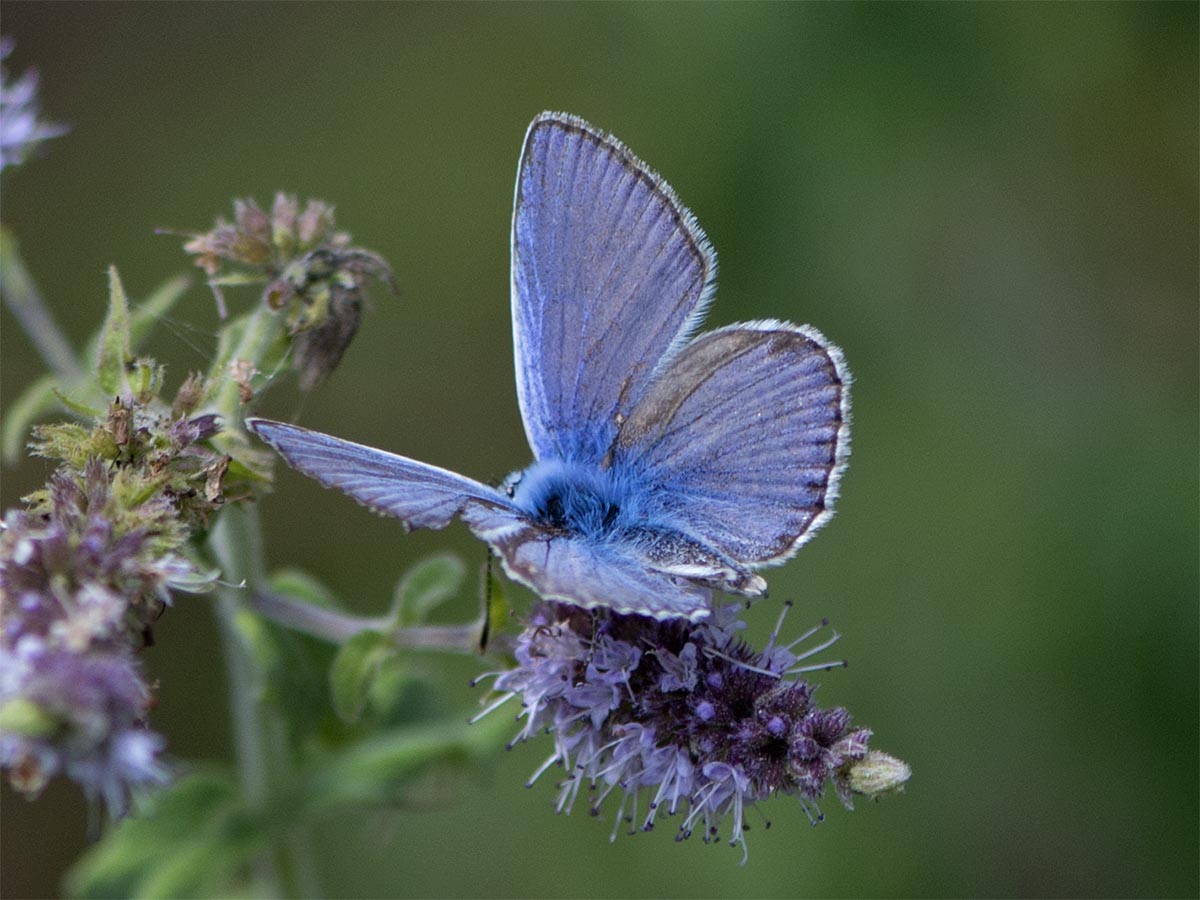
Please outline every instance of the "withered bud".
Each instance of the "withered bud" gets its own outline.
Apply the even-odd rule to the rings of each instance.
[[[215,413],[210,413],[195,417],[189,420],[190,424],[196,429],[196,434],[195,441],[207,440],[219,432],[221,427],[221,417]]]
[[[320,200],[308,200],[302,207],[295,196],[278,192],[268,215],[251,199],[235,201],[235,225],[219,221],[211,232],[194,235],[184,248],[197,256],[196,263],[212,276],[209,282],[224,316],[221,285],[265,284],[260,299],[269,310],[283,314],[293,342],[293,367],[300,372],[301,388],[308,389],[322,381],[337,365],[358,328],[363,309],[366,280],[376,279],[398,293],[394,276],[386,261],[376,253],[351,245],[350,234],[335,230],[334,207]],[[254,372],[233,373],[242,403],[249,403],[254,394],[249,381]],[[224,262],[235,264],[224,270]]]
[[[203,378],[199,373],[190,373],[187,378],[179,388],[172,402],[172,418],[179,418],[191,414],[202,398],[204,389]]]
[[[244,360],[235,360],[230,363],[230,374],[238,388],[240,402],[244,405],[249,404],[255,395],[250,382],[258,370],[252,362]]]
[[[321,242],[328,232],[332,230],[334,223],[333,207],[321,201],[315,200],[309,200],[303,212],[299,218],[297,229],[299,242],[302,247],[309,248]]]
[[[215,504],[224,503],[223,489],[225,476],[229,468],[231,460],[230,455],[224,455],[205,470],[206,477],[205,484],[205,497],[208,502]]]
[[[295,252],[297,243],[296,222],[299,213],[297,198],[279,191],[276,195],[272,209],[272,237],[275,248],[282,258],[288,258]]]
[[[274,311],[284,308],[296,295],[297,290],[291,279],[285,274],[269,283],[263,293],[262,297],[263,301],[268,308]]]
[[[330,291],[330,297],[322,322],[297,334],[293,340],[294,368],[298,371],[301,389],[308,390],[322,382],[336,367],[356,333],[360,323],[362,307],[361,292],[357,286],[347,288],[335,284]]]
[[[133,412],[131,406],[125,404],[120,398],[115,398],[109,409],[108,418],[106,427],[117,447],[124,448],[129,442],[133,420]]]
[[[235,200],[234,204],[235,212],[235,221],[238,229],[246,237],[267,244],[271,242],[272,228],[271,220],[252,198],[245,200]]]

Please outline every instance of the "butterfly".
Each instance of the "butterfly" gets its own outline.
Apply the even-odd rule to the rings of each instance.
[[[714,589],[749,597],[765,596],[766,582],[755,570],[787,559],[829,520],[849,451],[849,374],[841,352],[814,328],[773,320],[750,321],[696,334],[715,290],[716,256],[703,231],[669,186],[616,138],[569,114],[549,112],[536,116],[527,131],[517,173],[511,243],[511,294],[518,401],[535,462],[493,487],[447,470],[293,425],[257,418],[246,424],[299,471],[412,528],[443,528],[457,517],[495,552],[508,576],[548,600],[664,619],[702,619],[712,610]]]

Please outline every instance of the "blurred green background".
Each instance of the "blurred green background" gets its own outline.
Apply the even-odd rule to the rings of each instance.
[[[709,325],[769,316],[813,323],[843,347],[856,377],[854,451],[837,520],[790,564],[771,574],[772,597],[797,599],[792,629],[829,615],[851,668],[822,676],[821,701],[846,706],[915,771],[906,795],[847,814],[829,797],[826,823],[811,830],[796,804],[780,799],[764,807],[774,827],[750,834],[750,864],[724,845],[674,844],[669,828],[608,844],[610,821],[554,816],[550,782],[521,786],[548,748],[523,745],[421,808],[331,820],[319,835],[317,867],[331,896],[1197,896],[1198,757],[1197,4],[787,5],[58,4],[5,1],[3,31],[17,40],[9,74],[37,65],[46,116],[74,129],[3,181],[3,215],[64,329],[77,341],[97,327],[105,303],[104,267],[115,261],[135,296],[188,266],[176,238],[153,235],[155,226],[204,229],[240,195],[267,202],[278,188],[335,201],[340,225],[395,266],[403,297],[376,292],[366,325],[333,380],[302,403],[290,384],[268,394],[261,410],[490,480],[529,462],[513,389],[508,298],[508,227],[517,154],[527,121],[542,108],[570,110],[617,134],[673,184],[719,249],[722,278]],[[411,535],[288,472],[263,508],[273,564],[305,563],[360,611],[382,610],[398,572],[426,554],[449,547],[474,566],[484,553],[462,528]],[[182,597],[160,624],[146,660],[161,689],[153,720],[178,758],[231,758],[221,662],[208,598]],[[86,841],[86,808],[74,786],[56,783],[35,805],[3,792],[2,891],[7,897],[51,895]],[[212,299],[199,283],[149,345],[177,378],[205,364],[216,323]],[[0,410],[43,370],[6,310]],[[5,507],[46,478],[47,466],[28,460],[2,474]],[[472,661],[445,665],[447,702],[470,711]],[[778,612],[775,598],[750,614],[760,637]],[[464,595],[448,615],[470,617],[476,600]],[[237,309],[256,297],[228,291]]]

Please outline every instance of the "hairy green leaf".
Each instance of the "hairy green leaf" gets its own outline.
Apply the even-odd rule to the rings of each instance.
[[[263,836],[247,842],[245,830],[232,826],[239,818],[241,800],[236,782],[224,772],[211,771],[190,775],[169,788],[153,794],[138,813],[122,821],[80,859],[67,876],[68,894],[84,898],[113,898],[203,896],[222,892],[233,870],[244,863],[250,849],[262,843]],[[240,840],[230,840],[240,832]]]
[[[330,669],[330,685],[334,708],[344,722],[353,723],[359,719],[369,690],[384,659],[395,651],[387,637],[375,631],[365,631],[356,635],[340,648]]]
[[[110,295],[107,315],[100,334],[97,359],[97,373],[102,391],[111,396],[119,394],[124,384],[125,367],[132,357],[131,340],[131,329],[128,300],[115,265],[109,269]]]
[[[10,465],[14,463],[23,449],[31,425],[38,419],[56,406],[57,400],[55,394],[56,376],[47,375],[38,379],[23,392],[5,413],[0,440],[4,462]]]
[[[423,622],[435,607],[456,594],[462,586],[465,573],[464,565],[457,557],[450,555],[438,555],[420,562],[408,571],[399,582],[395,591],[392,612],[395,627],[400,628]]]

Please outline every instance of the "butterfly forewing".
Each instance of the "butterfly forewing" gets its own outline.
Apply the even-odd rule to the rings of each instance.
[[[301,427],[262,419],[249,419],[246,426],[280,453],[292,467],[325,485],[340,490],[376,512],[398,518],[409,528],[443,528],[454,518],[470,510],[490,510],[511,518],[519,517],[506,496],[496,489],[443,469]]]
[[[742,564],[759,565],[787,558],[831,516],[838,481],[848,455],[849,376],[839,351],[813,329],[776,322],[759,322],[719,329],[696,337],[673,358],[621,428],[614,454],[617,465],[628,466],[660,491],[670,515],[683,523],[683,530]]]
[[[702,232],[672,190],[617,140],[573,116],[546,112],[533,121],[527,134],[519,168],[514,207],[512,250],[512,301],[518,394],[526,431],[536,457],[585,462],[601,460],[613,441],[618,417],[627,414],[642,396],[658,363],[671,347],[699,322],[715,276],[715,256]]]

